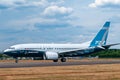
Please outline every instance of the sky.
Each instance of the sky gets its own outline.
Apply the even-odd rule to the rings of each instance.
[[[107,44],[114,43],[120,43],[120,0],[0,0],[0,45],[0,50],[3,50],[14,44],[29,43],[80,43],[89,41],[93,39],[96,34],[101,28],[106,21],[111,21],[111,25],[109,33],[108,40]],[[119,48],[120,50],[120,46],[115,46],[111,48]]]

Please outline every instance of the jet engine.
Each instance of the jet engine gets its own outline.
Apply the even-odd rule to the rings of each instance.
[[[50,51],[46,52],[44,56],[43,55],[44,59],[51,60],[57,60],[58,58],[58,53],[54,52],[48,52]]]

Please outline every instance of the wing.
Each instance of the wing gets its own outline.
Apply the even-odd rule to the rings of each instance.
[[[68,57],[75,56],[80,56],[88,54],[94,51],[94,48],[86,48],[84,49],[77,49],[64,51],[59,52],[59,55],[62,56],[63,55],[67,57],[70,56]]]
[[[117,44],[111,44],[103,46],[90,47],[82,49],[77,49],[64,51],[59,52],[59,55],[70,56],[76,56],[89,55],[87,54],[92,53],[98,51],[107,49],[111,47],[112,46],[119,45],[120,43],[115,43]]]

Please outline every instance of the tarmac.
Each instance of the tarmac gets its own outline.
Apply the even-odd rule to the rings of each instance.
[[[91,65],[104,64],[120,64],[120,60],[107,60],[99,61],[95,60],[97,61],[80,61],[66,62],[21,62],[17,63],[11,62],[0,62],[0,68],[24,68],[27,67],[25,68],[32,67],[44,67],[57,66],[65,66],[78,65]]]

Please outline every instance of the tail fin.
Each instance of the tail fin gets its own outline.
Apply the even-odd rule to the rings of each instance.
[[[106,43],[108,35],[110,24],[110,22],[106,22],[103,26],[102,28],[95,37],[90,44],[90,47],[101,46],[106,45]]]

